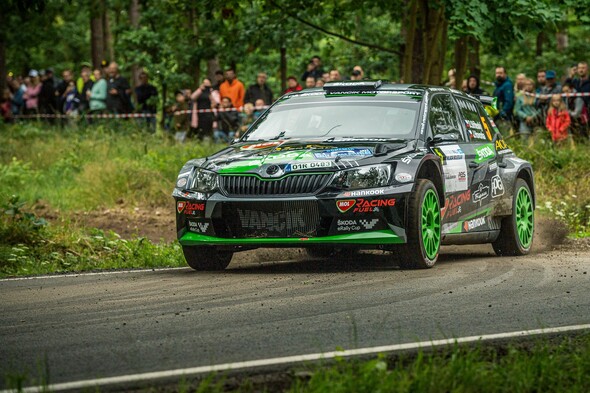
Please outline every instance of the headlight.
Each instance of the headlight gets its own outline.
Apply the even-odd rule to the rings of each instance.
[[[199,192],[208,193],[213,191],[217,189],[218,183],[218,176],[216,173],[203,169],[197,169],[195,175],[193,183],[192,189]]]
[[[367,166],[338,172],[330,185],[330,186],[341,189],[361,189],[387,186],[389,184],[391,173],[391,166],[388,164],[379,164],[381,165]]]

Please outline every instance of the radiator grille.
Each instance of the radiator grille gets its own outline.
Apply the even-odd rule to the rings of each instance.
[[[312,195],[317,193],[326,185],[332,174],[307,174],[305,175],[291,175],[275,180],[262,180],[255,176],[238,175],[226,176],[221,176],[221,188],[223,193],[229,196],[252,196],[275,195]]]

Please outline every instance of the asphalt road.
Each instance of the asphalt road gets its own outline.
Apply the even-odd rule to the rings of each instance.
[[[548,327],[590,323],[590,250],[551,251],[519,258],[496,258],[488,246],[463,248],[446,248],[434,269],[415,271],[395,268],[390,254],[372,254],[356,256],[353,261],[326,261],[308,260],[260,263],[243,257],[222,273],[198,273],[188,269],[0,281],[0,367],[1,387],[6,387],[6,374],[21,375],[26,370],[34,377],[40,367],[48,366],[52,383],[282,356],[391,344]]]

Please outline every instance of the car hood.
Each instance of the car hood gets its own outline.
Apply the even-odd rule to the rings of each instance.
[[[407,142],[390,143],[384,140],[351,139],[326,142],[321,140],[296,140],[237,143],[209,157],[201,166],[221,174],[246,173],[256,173],[264,177],[277,177],[289,172],[328,170],[338,170],[383,161],[389,154],[399,154],[407,149]]]

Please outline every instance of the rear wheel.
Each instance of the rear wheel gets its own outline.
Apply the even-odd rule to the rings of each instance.
[[[534,214],[532,196],[529,186],[523,179],[518,178],[515,185],[515,190],[513,200],[513,204],[512,215],[504,218],[501,223],[500,235],[492,244],[493,248],[497,255],[502,256],[517,256],[529,254],[533,242],[534,224]]]
[[[183,252],[188,265],[195,270],[202,271],[215,271],[224,270],[229,264],[233,255],[233,251],[223,251],[211,246],[182,246]]]
[[[402,267],[407,268],[431,268],[437,261],[440,248],[441,238],[441,225],[440,204],[436,188],[430,180],[420,178],[417,182],[416,190],[409,198],[408,205],[407,244],[401,247],[401,257],[400,262]]]

